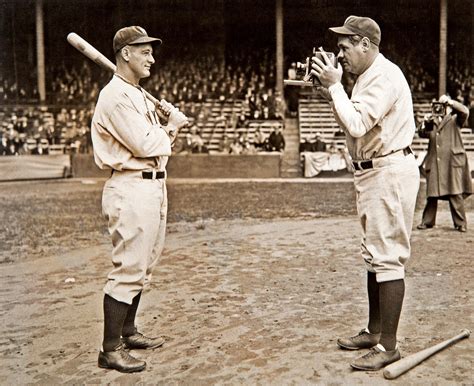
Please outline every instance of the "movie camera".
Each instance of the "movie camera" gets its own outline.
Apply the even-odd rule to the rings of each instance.
[[[296,79],[285,79],[283,84],[288,85],[304,87],[312,86],[322,86],[317,76],[311,75],[311,58],[316,57],[325,63],[325,59],[323,57],[323,52],[325,53],[331,62],[334,67],[337,67],[337,59],[334,53],[330,52],[327,52],[313,48],[312,55],[309,57],[307,57],[304,63],[300,62],[296,62]]]

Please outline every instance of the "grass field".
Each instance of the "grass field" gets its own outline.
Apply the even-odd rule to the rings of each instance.
[[[101,215],[101,196],[103,180],[76,180],[52,181],[2,183],[0,193],[0,208],[3,218],[0,227],[1,261],[9,261],[38,256],[44,254],[59,253],[91,244],[101,239],[106,232],[105,222]],[[171,180],[168,184],[169,207],[168,222],[173,223],[184,221],[189,222],[211,219],[234,219],[257,218],[263,219],[305,217],[329,217],[355,214],[354,193],[352,182],[346,181],[338,183],[317,183],[282,181],[245,181],[210,183],[194,182],[185,183]]]

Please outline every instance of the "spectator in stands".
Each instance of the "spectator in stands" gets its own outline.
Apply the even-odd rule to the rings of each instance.
[[[229,154],[231,149],[231,146],[232,142],[228,134],[224,134],[222,138],[220,139],[218,147],[218,151],[222,153]]]
[[[8,155],[8,150],[7,139],[4,133],[0,133],[0,156]]]
[[[238,155],[242,153],[243,149],[243,147],[241,143],[239,141],[237,137],[236,136],[230,146],[230,154]]]
[[[461,232],[467,232],[467,221],[464,204],[464,199],[472,193],[472,186],[470,170],[466,153],[462,142],[461,129],[468,117],[469,111],[467,107],[443,94],[439,99],[439,104],[433,104],[433,113],[426,116],[419,129],[418,133],[420,137],[429,139],[428,153],[424,162],[427,181],[427,202],[424,210],[421,224],[416,227],[421,230],[434,227],[436,221],[437,203],[439,199],[448,200],[455,229]]]
[[[243,110],[237,119],[236,128],[243,128],[247,127],[248,123],[247,118]]]
[[[307,152],[311,152],[313,147],[313,145],[309,138],[310,137],[306,137],[304,142],[302,143],[300,143],[299,150],[300,153]]]
[[[248,141],[248,134],[246,129],[238,129],[237,134],[238,141],[239,141],[241,145]]]
[[[254,147],[255,147],[257,151],[265,150],[264,149],[266,145],[267,141],[267,140],[266,136],[262,132],[260,127],[257,127],[254,133],[253,140]]]
[[[178,143],[176,151],[182,153],[192,153],[194,149],[194,144],[191,133],[187,133],[183,142],[182,141],[182,146],[178,148],[179,144]]]
[[[328,164],[327,166],[329,170],[336,171],[341,170],[347,168],[347,166],[344,154],[344,150],[342,149],[338,149],[336,142],[331,142],[327,150],[328,154],[329,152]]]
[[[4,155],[18,155],[18,150],[20,146],[19,138],[19,134],[18,133],[14,128],[14,127],[13,123],[8,123],[7,126],[7,130],[5,134],[6,138],[6,154]]]
[[[203,139],[199,133],[196,125],[192,125],[190,129],[191,139],[192,145],[191,143],[193,153],[207,153],[208,151]]]
[[[325,152],[327,149],[327,145],[322,139],[321,133],[317,132],[315,136],[315,140],[312,144],[312,150],[310,151],[317,152]]]
[[[30,154],[29,147],[28,149],[28,144],[26,140],[26,134],[20,134],[19,137],[17,153],[17,155],[26,155]]]
[[[32,149],[31,154],[38,155],[45,155],[49,154],[49,148],[48,143],[46,139],[38,139],[37,142],[36,147]]]
[[[256,154],[257,151],[254,145],[247,139],[246,139],[243,144],[242,146],[242,150],[241,154]]]
[[[269,136],[267,146],[267,151],[275,151],[280,152],[284,151],[285,147],[285,140],[283,135],[281,131],[281,127],[279,126],[275,126],[273,130]]]

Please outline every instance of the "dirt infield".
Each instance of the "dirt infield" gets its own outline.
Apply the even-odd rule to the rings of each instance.
[[[134,351],[136,355],[147,360],[147,371],[130,375],[99,369],[96,363],[102,332],[102,289],[106,273],[110,267],[109,242],[100,213],[101,180],[1,184],[0,194],[2,215],[0,247],[1,308],[0,312],[2,365],[0,373],[1,384],[250,384],[329,384],[334,385],[373,384],[472,384],[474,353],[472,337],[438,354],[393,382],[384,380],[381,372],[353,372],[348,364],[358,353],[338,350],[334,341],[340,336],[357,332],[366,322],[365,271],[358,255],[359,231],[351,181],[326,182],[262,181],[210,183],[169,182],[170,210],[166,249],[139,311],[139,325],[144,332],[165,336],[165,347],[152,351]],[[399,332],[400,351],[405,356],[455,335],[463,328],[473,329],[474,319],[472,250],[473,242],[472,230],[462,234],[453,230],[447,206],[441,205],[438,226],[430,231],[413,231],[413,256],[407,267],[406,296]],[[418,209],[424,199],[421,193]],[[469,220],[474,218],[470,208]]]

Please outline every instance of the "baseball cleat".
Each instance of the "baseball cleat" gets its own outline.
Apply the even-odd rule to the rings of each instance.
[[[153,349],[157,348],[161,346],[165,343],[164,339],[160,337],[156,338],[149,338],[138,332],[134,332],[136,333],[132,335],[127,337],[122,337],[122,341],[126,349]]]
[[[114,351],[106,352],[100,351],[98,359],[98,366],[101,368],[114,369],[120,372],[127,373],[139,372],[144,370],[146,366],[146,362],[137,359],[132,356],[126,351],[125,352],[124,346],[121,344],[115,348]]]
[[[376,334],[371,334],[367,329],[363,329],[355,336],[347,338],[341,338],[337,340],[338,346],[344,349],[351,350],[355,350],[362,349],[371,348],[377,345],[379,341],[380,337],[380,333]]]
[[[370,352],[358,358],[350,364],[352,368],[357,369],[355,370],[374,371],[379,370],[384,367],[396,361],[400,360],[401,356],[399,350],[397,349],[389,351],[385,351],[382,345],[377,344]]]

